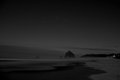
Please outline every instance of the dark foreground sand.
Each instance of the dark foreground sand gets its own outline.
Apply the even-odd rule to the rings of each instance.
[[[25,66],[25,64],[24,64],[24,67],[23,67],[23,65],[19,65],[19,67],[18,66],[16,67],[16,66],[9,67],[9,66],[7,67],[4,66],[4,67],[1,67],[1,71],[0,72],[1,74],[0,74],[0,80],[93,80],[88,77],[95,74],[102,74],[102,73],[105,73],[105,71],[102,71],[102,70],[97,70],[97,69],[94,69],[86,66],[86,67],[84,62],[69,62],[69,63],[66,63],[67,65],[66,66],[60,66],[60,65],[54,66],[53,64],[55,64],[55,63],[52,63],[52,65],[51,66],[53,67],[51,69],[48,69],[48,70],[47,69],[46,70],[38,70],[34,68],[37,66],[38,67],[39,66],[47,65],[47,66],[50,65],[51,63],[46,63],[44,64],[42,63],[41,65],[40,63],[35,63],[35,64],[29,64],[30,65],[26,64],[26,66]],[[10,72],[3,72],[2,69],[14,69],[17,68],[16,70],[13,71],[10,71]],[[18,68],[23,68],[23,69],[20,70],[17,70]],[[31,68],[31,70],[30,69],[28,69],[26,67],[27,66],[28,68]],[[47,64],[49,64],[47,65]],[[35,65],[33,66],[33,65]],[[25,69],[24,68],[25,67]],[[21,67],[22,66],[22,67]],[[32,69],[33,68],[33,69]]]

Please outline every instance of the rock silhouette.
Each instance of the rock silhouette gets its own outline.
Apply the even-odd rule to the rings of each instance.
[[[69,51],[68,50],[65,54],[64,58],[75,58],[75,56],[73,52]]]
[[[120,59],[120,53],[112,53],[108,54],[86,54],[80,57],[112,57],[116,59]]]

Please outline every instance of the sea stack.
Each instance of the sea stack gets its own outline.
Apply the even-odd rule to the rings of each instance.
[[[73,52],[69,51],[66,52],[64,57],[67,58],[75,58],[75,54]]]

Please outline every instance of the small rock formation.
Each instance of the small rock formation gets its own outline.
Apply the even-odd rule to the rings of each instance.
[[[75,58],[75,54],[73,52],[69,51],[66,52],[64,57],[67,58]]]

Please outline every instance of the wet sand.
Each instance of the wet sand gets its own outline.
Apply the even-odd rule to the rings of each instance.
[[[36,67],[32,65],[34,64],[30,64],[29,67],[30,69],[31,68],[31,70],[29,69],[27,71],[27,68],[20,70],[16,70],[8,72],[3,72],[1,71],[0,73],[3,75],[0,75],[1,79],[0,80],[93,80],[89,77],[92,75],[97,74],[107,73],[105,71],[99,70],[89,67],[85,66],[85,62],[71,62],[67,63],[67,65],[63,66],[56,64],[58,65],[54,64],[55,65],[51,64],[53,65],[51,69],[41,70],[38,69],[34,70],[35,68]],[[36,66],[41,66],[41,64],[36,63],[34,65],[36,64]],[[17,67],[11,67],[12,68],[19,68]],[[5,67],[8,68],[10,69],[10,67],[9,67]],[[27,64],[26,64],[27,66],[29,65]],[[23,65],[22,68],[24,68]],[[46,64],[47,66],[47,63]],[[48,64],[49,66],[49,63]],[[20,66],[19,67],[20,69]]]

